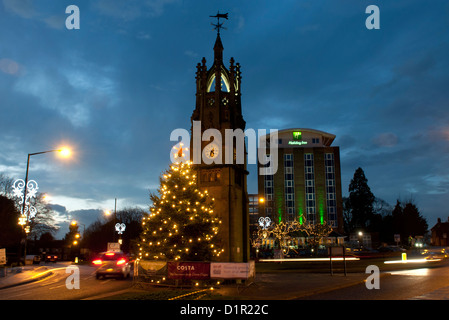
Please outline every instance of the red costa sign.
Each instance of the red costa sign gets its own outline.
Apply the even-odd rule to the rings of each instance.
[[[210,279],[210,263],[202,262],[168,262],[167,266],[168,274],[168,278],[173,279],[194,279],[198,280],[205,279]]]

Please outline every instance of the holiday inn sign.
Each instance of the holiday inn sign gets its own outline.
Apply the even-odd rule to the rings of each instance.
[[[307,144],[307,141],[303,141],[302,138],[302,132],[300,131],[295,131],[292,133],[293,137],[293,141],[288,141],[288,144],[291,145],[303,145]]]

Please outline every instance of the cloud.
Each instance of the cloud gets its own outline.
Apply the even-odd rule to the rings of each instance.
[[[63,12],[59,15],[50,15],[37,11],[33,4],[33,0],[19,0],[21,1],[13,0],[3,0],[3,5],[7,11],[20,17],[26,19],[32,19],[43,23],[47,26],[54,29],[63,29],[65,25],[64,22],[66,17]]]
[[[6,58],[2,58],[1,60],[0,58],[0,71],[1,71],[6,74],[13,75],[18,75],[23,71],[23,67],[16,62],[16,61]]]
[[[65,28],[65,24],[66,16],[62,15],[56,15],[47,17],[42,19],[43,22],[49,27],[55,29],[59,29],[61,30]]]
[[[87,228],[94,222],[102,218],[104,214],[103,210],[99,209],[85,209],[69,211],[63,206],[56,204],[51,204],[50,207],[53,212],[54,218],[59,228],[55,236],[56,239],[62,239],[69,230],[69,227],[72,221],[76,221],[78,223],[79,229],[82,232]]]
[[[236,32],[242,32],[244,30],[245,24],[245,18],[241,15],[239,15],[237,19],[237,23]]]
[[[320,29],[320,25],[318,24],[308,24],[297,28],[298,32],[302,34],[306,34],[311,32],[318,31]]]
[[[428,194],[447,194],[449,190],[449,174],[443,176],[439,175],[430,174],[423,177],[424,182],[423,191]]]
[[[67,211],[66,207],[61,205],[55,204],[50,204],[49,207],[52,208],[50,209],[59,213],[63,213],[66,214],[67,212]]]
[[[392,147],[396,146],[398,142],[398,138],[396,134],[392,133],[382,133],[373,138],[373,143],[381,147]]]
[[[136,37],[138,38],[136,39],[145,40],[149,40],[151,39],[151,35],[149,33],[143,32],[139,32]]]
[[[187,56],[192,58],[196,58],[199,57],[199,54],[191,50],[187,50],[183,53]]]
[[[31,67],[27,73],[16,82],[14,89],[19,93],[30,95],[37,99],[41,107],[56,111],[63,117],[68,120],[74,127],[82,127],[88,125],[90,121],[92,112],[97,109],[101,109],[106,106],[112,106],[117,102],[117,98],[114,81],[107,75],[108,71],[100,68],[93,68],[86,62],[75,63],[68,67],[55,69],[54,67]]]
[[[6,10],[15,14],[23,18],[29,19],[34,17],[38,14],[37,13],[33,5],[33,1],[31,0],[23,0],[19,1],[15,0],[3,0],[3,4]]]
[[[144,1],[138,0],[130,0],[126,1],[118,0],[98,0],[94,5],[94,7],[100,14],[111,17],[126,21],[131,21],[143,17],[155,17],[159,16],[163,14],[165,6],[172,3],[177,2],[177,0],[148,0]]]

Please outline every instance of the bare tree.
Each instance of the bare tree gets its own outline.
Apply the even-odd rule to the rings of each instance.
[[[12,195],[12,192],[13,178],[11,178],[2,173],[0,173],[0,195],[1,195],[10,199],[11,199]]]
[[[44,194],[40,192],[36,193],[36,197],[32,199],[31,205],[35,207],[37,210],[36,216],[32,221],[30,225],[30,238],[39,238],[43,234],[49,232],[53,234],[59,229],[54,218],[52,214],[52,211],[49,206],[45,201]],[[21,199],[13,196],[13,189],[14,179],[8,176],[3,173],[0,173],[0,194],[14,202],[18,212],[21,212],[23,203]]]

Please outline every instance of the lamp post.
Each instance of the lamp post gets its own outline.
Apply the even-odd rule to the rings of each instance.
[[[117,222],[117,213],[116,209],[117,205],[117,199],[115,198],[114,214],[113,223],[113,225],[114,227]],[[112,215],[112,212],[109,210],[105,210],[104,213],[104,215],[108,217]],[[116,237],[115,236],[115,229],[113,232],[112,242],[113,241],[115,242]]]
[[[363,245],[363,232],[361,231],[358,232],[359,248],[361,249]]]
[[[259,210],[258,211],[260,217],[261,211],[262,211],[263,216],[265,216],[265,198],[263,197],[259,197],[258,200],[259,204],[259,208],[263,210]]]
[[[25,230],[24,249],[24,265],[26,265],[26,258],[27,238],[27,233],[30,231],[28,230],[29,216],[30,210],[26,211],[25,210],[27,202],[27,192],[28,178],[30,159],[31,156],[42,154],[54,152],[60,152],[64,157],[68,157],[70,154],[70,150],[66,148],[60,148],[62,149],[51,150],[33,153],[29,153],[27,159],[27,163],[25,180],[24,187],[23,197],[22,212],[22,217],[24,216],[26,212],[26,220],[24,230]]]
[[[82,225],[83,227],[83,232],[82,236],[84,239],[85,229],[85,224],[79,222],[75,220],[74,220],[70,223],[74,226],[78,225]]]

